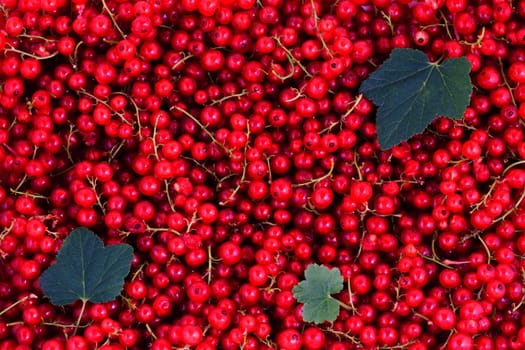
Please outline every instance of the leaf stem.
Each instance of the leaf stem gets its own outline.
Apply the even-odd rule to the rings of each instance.
[[[337,299],[332,297],[333,296],[329,296],[333,299],[336,300],[338,304],[346,310],[354,312],[355,310],[356,309],[352,307],[352,306],[345,303]]]
[[[74,327],[75,328],[74,331],[73,335],[76,335],[76,333],[80,325],[81,320],[85,311],[88,300],[83,298],[81,299],[80,299],[82,303],[81,309],[78,317]]]

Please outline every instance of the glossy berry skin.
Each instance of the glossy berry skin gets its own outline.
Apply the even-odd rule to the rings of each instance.
[[[279,347],[285,349],[289,350],[300,349],[303,343],[301,335],[298,331],[290,329],[289,329],[280,333],[277,339],[277,343]]]

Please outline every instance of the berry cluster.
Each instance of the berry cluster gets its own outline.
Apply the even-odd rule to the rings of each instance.
[[[525,138],[525,1],[495,0],[71,0],[1,0],[0,15],[0,350],[245,349],[319,349],[480,350],[525,348]],[[397,48],[418,48],[433,61],[462,56],[470,60],[474,92],[461,122],[438,117],[425,132],[387,150],[380,150],[376,135],[375,106],[359,93],[359,85]],[[120,297],[108,303],[55,307],[41,293],[38,277],[52,264],[64,238],[79,225],[92,229],[108,244],[126,242],[134,247],[133,265]],[[305,268],[313,262],[341,270],[346,288],[335,297],[346,305],[335,322],[315,325],[302,320],[302,308],[291,291],[304,277]]]

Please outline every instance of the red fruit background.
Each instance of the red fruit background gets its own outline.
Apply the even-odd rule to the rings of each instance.
[[[245,349],[409,349],[525,349],[525,201],[525,1],[489,0],[237,0],[0,0],[0,350]],[[359,86],[397,48],[417,48],[434,61],[463,56],[471,62],[474,91],[462,121],[437,118],[426,131],[388,150],[380,150],[376,135],[375,106],[358,92]],[[38,277],[54,260],[64,238],[79,225],[90,228],[108,244],[130,243],[136,252],[123,291],[113,302],[92,305],[81,313],[81,302],[61,308],[51,304],[39,288]],[[347,305],[333,324],[306,324],[292,292],[311,262],[341,269],[346,289],[336,297]]]

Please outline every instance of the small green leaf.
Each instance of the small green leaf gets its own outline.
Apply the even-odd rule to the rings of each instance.
[[[129,274],[131,262],[133,257],[133,248],[127,244],[111,245],[104,247],[103,241],[87,228],[77,228],[66,237],[57,256],[55,264],[51,265],[40,277],[40,286],[46,296],[50,298],[51,302],[56,305],[67,305],[77,300],[90,301],[94,303],[99,303],[114,300],[123,288],[124,278]]]
[[[326,321],[332,322],[338,317],[340,305],[339,301],[330,295],[340,292],[343,288],[343,278],[338,268],[329,269],[325,266],[314,264],[310,264],[305,271],[305,280],[301,282],[293,288],[293,294],[297,301],[303,304],[303,319],[308,322],[322,323]]]
[[[390,57],[373,73],[361,85],[360,92],[375,103],[378,107],[376,120],[378,140],[382,149],[387,149],[420,133],[438,116],[444,116],[456,119],[461,119],[469,103],[472,86],[469,74],[471,69],[470,62],[465,58],[454,58],[446,60],[441,64],[431,63],[423,52],[412,49],[394,49]]]

